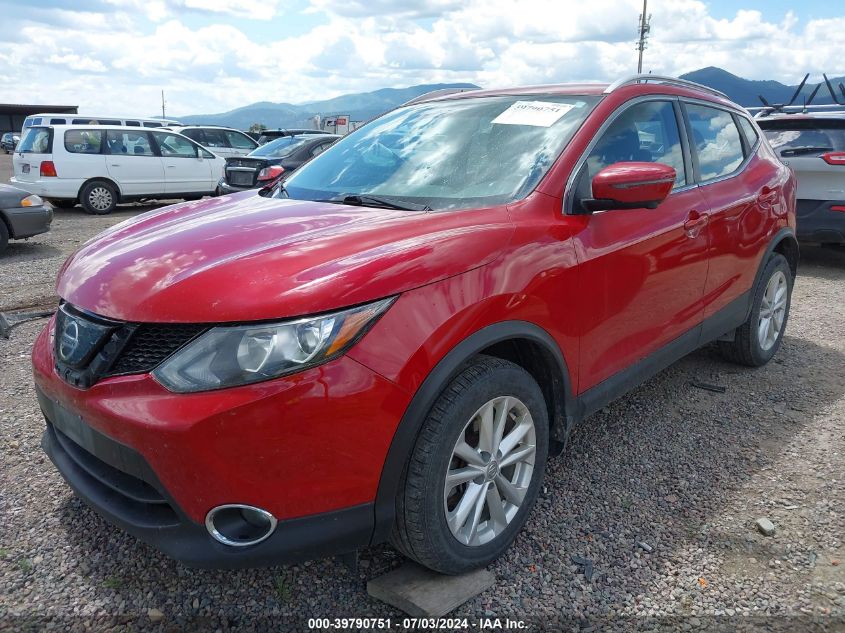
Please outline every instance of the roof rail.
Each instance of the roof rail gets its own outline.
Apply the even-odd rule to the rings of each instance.
[[[465,88],[447,88],[431,91],[418,96],[400,105],[405,106],[411,105],[433,98],[471,91],[479,90],[479,88],[471,88],[467,87]]]
[[[761,106],[746,108],[749,113],[753,113],[755,117],[759,118],[769,116],[773,114],[798,114],[807,113],[813,111],[825,111],[831,114],[845,114],[845,105],[839,104],[821,104],[817,105],[803,105]]]
[[[725,93],[698,83],[686,80],[668,76],[649,74],[638,74],[622,78],[610,84],[604,91],[605,94],[609,94],[618,89],[627,85],[639,83],[645,83],[650,81],[700,90],[727,99],[731,99]]]

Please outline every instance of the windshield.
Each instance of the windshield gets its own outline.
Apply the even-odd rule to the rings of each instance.
[[[510,202],[524,197],[533,190],[597,102],[598,97],[534,95],[480,97],[414,105],[390,112],[347,136],[294,173],[285,183],[286,194],[293,199],[325,200],[353,194],[395,198],[439,210],[477,207]]]
[[[26,132],[16,151],[20,153],[27,153],[46,154],[51,153],[52,130],[50,128],[36,127],[31,127]]]
[[[248,155],[251,157],[268,157],[279,158],[287,156],[291,154],[308,141],[314,137],[306,138],[295,136],[288,136],[286,137],[281,137],[257,148]]]

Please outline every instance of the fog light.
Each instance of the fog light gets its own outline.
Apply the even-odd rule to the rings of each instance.
[[[241,547],[257,544],[269,537],[276,528],[277,520],[272,514],[262,509],[247,505],[239,504],[226,504],[214,508],[207,514],[205,523],[208,531],[214,539],[228,546]]]

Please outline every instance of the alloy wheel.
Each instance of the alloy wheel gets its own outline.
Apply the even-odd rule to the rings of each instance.
[[[94,188],[89,192],[88,199],[91,206],[99,211],[107,210],[112,204],[113,199],[111,193],[107,188],[100,186]]]
[[[788,297],[788,284],[785,274],[779,269],[769,280],[763,295],[759,314],[758,329],[758,340],[761,348],[766,352],[774,346],[783,328],[786,312]]]
[[[533,419],[526,405],[514,396],[501,396],[488,401],[468,421],[455,444],[446,474],[444,488],[444,503],[447,523],[452,534],[461,543],[468,546],[479,546],[491,541],[501,534],[513,520],[522,505],[532,479],[536,449],[536,432]]]

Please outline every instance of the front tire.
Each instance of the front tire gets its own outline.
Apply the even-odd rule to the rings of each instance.
[[[752,308],[748,319],[735,331],[734,341],[721,341],[719,345],[721,352],[727,359],[737,363],[753,367],[765,365],[777,352],[781,344],[788,320],[793,284],[792,272],[785,257],[778,253],[773,253],[767,263],[754,294]]]
[[[80,193],[80,201],[85,211],[90,214],[99,215],[105,215],[110,213],[116,208],[118,200],[118,194],[116,188],[110,183],[106,181],[98,180],[86,184],[82,189]]]
[[[448,574],[457,574],[487,565],[505,552],[523,526],[536,499],[546,465],[549,437],[548,413],[542,392],[530,374],[517,365],[498,358],[479,356],[468,364],[440,395],[424,423],[400,482],[396,523],[392,537],[393,544],[408,557],[433,570]]]

